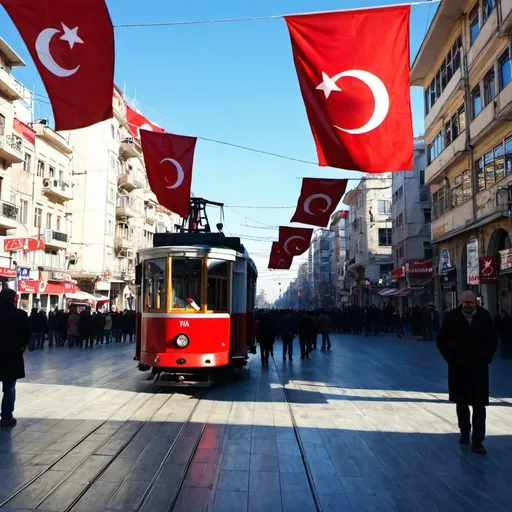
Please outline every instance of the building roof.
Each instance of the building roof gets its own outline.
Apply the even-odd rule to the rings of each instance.
[[[26,65],[22,58],[9,46],[5,40],[0,37],[0,53],[4,55],[12,67],[17,66],[24,66]]]
[[[424,80],[446,43],[446,35],[450,33],[454,25],[461,16],[465,12],[471,0],[442,0],[433,19],[426,36],[411,68],[411,85],[422,86]]]

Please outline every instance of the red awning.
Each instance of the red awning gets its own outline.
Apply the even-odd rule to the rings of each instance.
[[[411,288],[414,290],[423,290],[424,287],[432,283],[433,282],[433,278],[431,277],[429,278],[423,279],[412,285]]]

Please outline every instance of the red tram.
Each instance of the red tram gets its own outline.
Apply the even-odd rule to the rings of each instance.
[[[136,357],[139,361],[139,369],[143,371],[150,369],[152,378],[158,383],[203,384],[210,385],[219,371],[245,366],[253,341],[253,317],[255,301],[257,270],[239,238],[227,237],[223,233],[197,232],[155,234],[153,248],[143,249],[138,252],[137,279],[138,288],[137,315],[137,352]]]

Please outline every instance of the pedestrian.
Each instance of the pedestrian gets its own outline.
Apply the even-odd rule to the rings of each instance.
[[[59,322],[58,315],[58,309],[56,306],[55,309],[49,312],[48,319],[48,336],[49,348],[52,348],[55,340],[55,344],[58,345],[58,327],[59,329],[58,320]]]
[[[489,368],[497,347],[497,343],[493,321],[490,314],[484,309],[476,304],[476,298],[474,293],[466,290],[462,295],[460,306],[445,315],[437,340],[437,347],[448,365],[448,376],[449,400],[455,403],[461,436],[459,444],[466,445],[470,444],[470,434],[472,428],[472,450],[478,454],[485,455],[487,452],[483,445],[485,437],[486,407],[489,403]],[[473,415],[471,423],[469,406],[473,406]]]
[[[496,317],[495,323],[496,331],[499,336],[501,345],[501,354],[503,359],[512,358],[512,319],[505,309],[502,309],[500,315]]]
[[[276,336],[276,331],[274,323],[267,312],[264,312],[258,323],[256,334],[256,338],[260,346],[261,361],[263,366],[268,366],[269,359],[269,355],[273,353],[273,346]]]
[[[322,343],[321,350],[331,350],[330,330],[331,332],[331,322],[329,317],[323,310],[318,320],[318,326],[320,333],[322,337]]]
[[[77,312],[77,308],[72,308],[69,316],[67,320],[67,340],[69,348],[78,347],[80,343],[80,332],[79,328],[80,324],[80,316]]]
[[[13,289],[3,288],[0,293],[0,324],[2,328],[0,332],[0,380],[2,384],[3,397],[1,404],[1,414],[0,427],[13,427],[17,422],[13,416],[16,394],[16,381],[25,377],[23,354],[30,340],[30,333],[28,317],[24,311],[16,308],[15,302],[16,294]]]
[[[111,344],[112,325],[113,324],[112,319],[112,313],[109,312],[105,317],[104,336],[106,344]]]
[[[297,333],[297,324],[295,319],[289,310],[282,318],[280,322],[280,331],[282,339],[283,347],[283,361],[286,361],[288,355],[290,361],[294,360],[293,359],[293,342],[295,337]]]
[[[309,354],[311,351],[311,346],[313,335],[316,337],[316,332],[317,328],[315,319],[309,315],[305,311],[300,320],[298,329],[299,333],[299,340],[301,355],[301,359],[309,359]]]

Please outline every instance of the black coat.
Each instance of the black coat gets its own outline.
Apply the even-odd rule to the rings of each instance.
[[[258,325],[256,331],[256,338],[259,344],[263,346],[271,347],[275,340],[276,336],[276,332],[275,328],[274,323],[269,317],[264,317],[259,320]]]
[[[437,338],[437,347],[448,364],[449,400],[455,403],[480,406],[489,405],[489,367],[497,347],[497,343],[494,326],[491,316],[485,309],[478,307],[470,326],[462,312],[462,306],[446,314]]]
[[[28,317],[25,311],[17,309],[13,303],[4,304],[0,303],[0,381],[20,379],[25,377],[25,373],[23,355],[23,351],[28,344],[30,336],[30,331]]]

